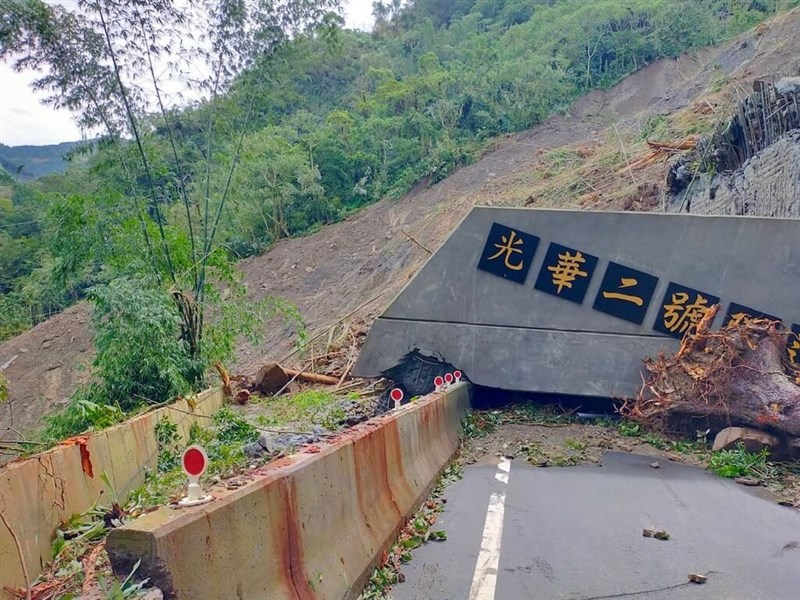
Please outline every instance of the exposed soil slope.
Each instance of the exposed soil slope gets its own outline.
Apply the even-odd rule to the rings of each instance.
[[[298,304],[311,333],[331,324],[382,292],[382,296],[357,312],[368,319],[380,312],[429,256],[410,236],[434,252],[473,205],[583,207],[597,210],[652,209],[660,205],[658,184],[663,180],[663,164],[636,174],[622,168],[644,142],[639,132],[653,115],[681,115],[703,96],[718,105],[754,78],[796,73],[800,59],[794,49],[800,46],[800,12],[793,11],[727,44],[676,60],[660,60],[632,75],[610,90],[594,92],[577,101],[567,114],[555,116],[534,129],[503,139],[478,162],[431,187],[420,186],[399,200],[385,200],[311,236],[281,242],[266,254],[240,263],[251,295],[256,299],[268,294],[282,296]],[[42,415],[64,400],[87,375],[80,367],[91,360],[87,307],[79,305],[0,346],[0,365],[18,356],[4,372],[9,381],[10,403],[0,408],[0,431],[10,424],[12,409],[15,428],[35,429]],[[266,358],[281,359],[292,349],[292,332],[278,325],[257,348],[243,343],[235,370],[252,373]],[[554,164],[554,150],[565,147],[581,160],[594,155],[594,163],[585,162],[585,173]],[[582,178],[580,187],[575,187],[575,171]]]

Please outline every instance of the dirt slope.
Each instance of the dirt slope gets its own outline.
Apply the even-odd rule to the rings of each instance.
[[[595,169],[586,185],[592,190],[590,203],[582,200],[568,188],[558,195],[542,194],[550,175],[542,165],[552,149],[609,146],[627,161],[626,140],[634,139],[651,115],[671,115],[686,111],[699,97],[708,95],[711,84],[723,80],[731,94],[748,87],[752,78],[798,73],[798,54],[792,50],[800,46],[800,12],[793,11],[725,45],[675,60],[660,60],[632,75],[610,90],[594,92],[577,101],[567,114],[555,116],[534,129],[503,139],[479,161],[431,187],[420,186],[399,200],[384,200],[345,220],[308,237],[283,241],[264,255],[245,260],[240,265],[251,295],[256,299],[268,294],[282,296],[298,304],[312,333],[336,321],[378,294],[383,294],[356,314],[368,319],[379,313],[425,261],[429,254],[405,234],[434,252],[473,205],[588,207],[594,209],[655,208],[651,183],[664,176],[658,169],[636,176],[616,169],[616,163]],[[41,416],[63,401],[87,375],[80,367],[92,358],[86,306],[79,305],[0,346],[0,365],[17,356],[4,373],[9,381],[10,403],[0,408],[0,431],[11,425],[25,430],[35,428]],[[292,332],[278,325],[257,348],[243,343],[235,370],[252,373],[266,358],[281,359],[292,349]]]

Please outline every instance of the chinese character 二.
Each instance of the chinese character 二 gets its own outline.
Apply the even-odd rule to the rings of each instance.
[[[558,261],[556,265],[547,266],[547,270],[553,273],[552,278],[553,285],[557,287],[557,293],[560,294],[563,288],[572,288],[572,283],[579,277],[587,277],[588,273],[581,268],[586,261],[580,251],[576,251],[574,255],[568,251],[558,255]]]
[[[514,271],[522,270],[524,266],[524,262],[521,258],[515,265],[512,261],[512,257],[517,253],[522,254],[522,250],[523,240],[517,237],[517,233],[511,229],[509,236],[503,235],[501,237],[502,243],[495,243],[494,245],[499,251],[493,255],[488,257],[488,260],[495,260],[504,255],[504,263],[507,268]]]
[[[618,292],[613,292],[603,291],[603,297],[607,299],[612,299],[630,302],[640,307],[644,305],[644,300],[640,297],[635,295]],[[634,287],[638,285],[638,280],[634,278],[621,278],[618,289],[624,289]]]
[[[664,327],[671,332],[683,333],[691,326],[697,325],[709,308],[708,299],[698,293],[695,297],[693,301],[689,303],[690,295],[686,292],[678,292],[672,294],[672,304],[664,304]]]

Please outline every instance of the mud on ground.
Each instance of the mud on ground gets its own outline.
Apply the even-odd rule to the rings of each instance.
[[[702,440],[670,439],[656,434],[648,433],[634,425],[607,419],[594,424],[590,422],[577,422],[568,415],[560,415],[535,410],[512,408],[492,411],[474,411],[467,417],[464,438],[457,461],[460,465],[481,464],[496,464],[500,457],[526,462],[541,468],[594,464],[601,467],[605,452],[628,452],[652,457],[652,468],[658,468],[667,461],[679,462],[707,469],[711,455],[709,444]],[[768,463],[764,470],[769,474],[761,479],[744,478],[759,487],[761,495],[774,502],[800,509],[800,463]]]

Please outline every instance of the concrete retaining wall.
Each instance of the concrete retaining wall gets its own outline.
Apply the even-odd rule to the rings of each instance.
[[[110,533],[106,545],[116,572],[126,574],[141,557],[140,573],[164,590],[167,597],[181,599],[217,598],[296,600],[356,598],[376,562],[407,518],[426,496],[435,480],[458,447],[462,418],[469,404],[470,386],[461,383],[446,393],[428,396],[399,410],[354,427],[328,443],[269,464],[256,472],[254,480],[235,491],[215,489],[213,503],[189,509],[160,509]]]
[[[74,514],[83,513],[99,500],[102,505],[112,502],[101,476],[105,472],[121,498],[144,482],[145,467],[156,468],[158,453],[154,426],[166,415],[178,426],[178,431],[185,441],[192,424],[208,425],[207,417],[216,413],[224,401],[220,388],[200,393],[193,411],[185,401],[180,401],[99,432],[70,440],[50,450],[26,459],[17,460],[0,467],[0,510],[21,541],[29,575],[33,580],[51,559],[51,546],[57,525]],[[6,527],[0,523],[0,591],[6,586],[24,587],[21,565],[13,539]],[[81,446],[89,458],[83,460]]]

